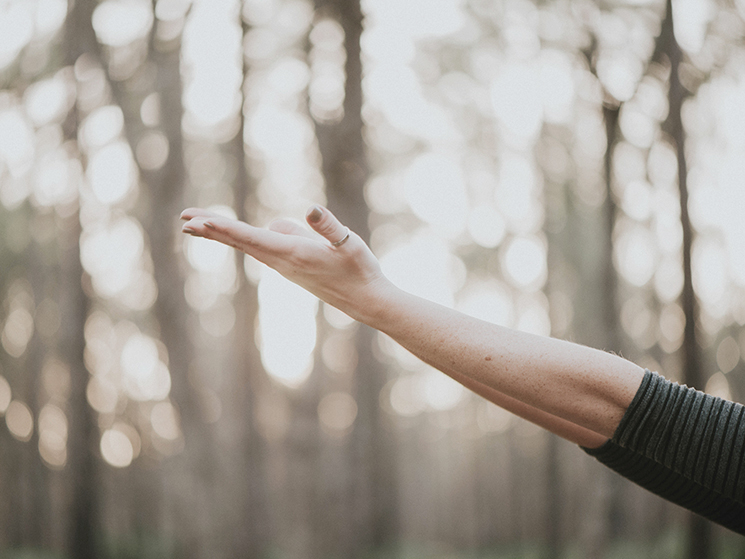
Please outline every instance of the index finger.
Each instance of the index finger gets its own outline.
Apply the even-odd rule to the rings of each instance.
[[[243,222],[206,212],[211,215],[197,215],[190,218],[186,215],[184,219],[190,219],[183,226],[182,231],[223,243],[242,251],[262,261],[269,255],[282,256],[292,249],[299,237],[284,234],[253,226]]]
[[[191,207],[184,210],[180,215],[180,219],[188,221],[196,217],[202,217],[206,218],[215,217],[220,217],[220,214],[201,208]]]

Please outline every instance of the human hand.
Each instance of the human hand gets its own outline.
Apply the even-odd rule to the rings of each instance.
[[[216,241],[232,246],[276,270],[285,277],[358,320],[370,323],[384,302],[385,295],[393,286],[383,275],[377,260],[362,239],[343,225],[329,210],[321,206],[312,206],[305,217],[314,233],[289,220],[276,220],[263,229],[198,208],[189,208],[180,215],[185,222],[182,232]]]

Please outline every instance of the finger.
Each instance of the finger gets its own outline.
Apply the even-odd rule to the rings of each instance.
[[[268,226],[269,231],[275,231],[279,233],[293,235],[302,236],[310,238],[317,238],[314,234],[294,221],[287,219],[279,219],[272,221]]]
[[[272,254],[281,255],[290,250],[293,244],[293,237],[278,232],[252,226],[240,221],[219,216],[205,218],[200,216],[192,218],[181,229],[186,233],[218,241],[243,251],[252,256],[262,259],[261,255]]]
[[[210,217],[218,217],[220,214],[207,210],[200,208],[193,207],[184,210],[180,215],[180,219],[187,221],[197,217],[209,218]]]
[[[311,227],[333,244],[341,241],[346,237],[349,232],[348,228],[342,225],[336,217],[327,209],[319,205],[315,205],[309,209],[306,215],[306,219]]]

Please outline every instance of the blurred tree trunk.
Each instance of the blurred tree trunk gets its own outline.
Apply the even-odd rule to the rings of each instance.
[[[163,473],[137,466],[139,475],[133,477],[136,487],[134,524],[139,529],[148,531],[160,516],[164,490],[173,498],[171,510],[175,516],[176,537],[180,544],[179,553],[185,557],[200,557],[204,534],[197,527],[198,519],[209,514],[210,503],[201,502],[201,507],[195,507],[191,499],[214,480],[214,457],[211,430],[201,418],[199,396],[189,378],[191,366],[196,356],[188,327],[190,311],[184,296],[184,284],[178,247],[178,216],[184,208],[184,185],[186,178],[183,154],[184,144],[182,130],[182,81],[180,64],[181,34],[164,41],[157,37],[158,20],[156,18],[149,39],[149,64],[144,62],[129,82],[109,81],[116,102],[123,111],[125,134],[133,154],[147,128],[141,120],[140,109],[142,102],[150,91],[142,91],[141,83],[149,84],[159,99],[159,127],[168,140],[168,153],[165,163],[156,170],[139,169],[145,188],[141,195],[146,202],[138,206],[149,243],[158,295],[153,311],[159,328],[160,338],[167,348],[171,378],[171,399],[178,409],[185,445],[183,455],[164,464]],[[182,491],[183,475],[195,489],[187,494]],[[104,65],[103,54],[97,49],[96,54]],[[152,79],[140,76],[151,72]]]
[[[150,210],[144,221],[152,255],[154,276],[158,290],[154,311],[160,330],[160,337],[168,349],[172,385],[171,396],[179,411],[185,446],[182,455],[163,465],[165,488],[172,506],[179,545],[178,554],[183,557],[204,557],[205,534],[200,528],[209,515],[212,502],[194,502],[199,494],[212,494],[208,488],[215,480],[215,455],[211,428],[202,418],[198,393],[190,379],[190,369],[196,357],[189,325],[190,311],[184,295],[184,280],[180,265],[178,216],[184,208],[185,172],[183,153],[184,144],[182,130],[182,79],[180,65],[181,35],[166,42],[158,39],[155,30],[151,42],[151,57],[155,70],[154,89],[159,96],[160,127],[169,142],[167,159],[161,168],[143,173]],[[184,478],[193,490],[185,494],[182,487]],[[139,116],[132,106],[131,121],[139,121]]]
[[[377,549],[396,541],[397,524],[393,442],[384,428],[379,403],[379,395],[386,381],[385,369],[374,357],[372,349],[375,332],[362,324],[356,334],[358,364],[354,381],[358,413],[350,443],[350,467],[356,478],[352,481],[354,488],[349,494],[351,499],[350,508],[354,539],[348,556],[359,556],[363,551]],[[359,0],[315,0],[317,12],[337,18],[344,31],[344,44],[346,52],[344,114],[339,122],[331,124],[317,124],[316,132],[322,157],[322,165],[329,207],[342,222],[360,235],[365,241],[369,241],[368,209],[364,197],[363,190],[369,174],[363,137],[362,102],[362,69],[360,39],[363,26],[363,18]]]
[[[63,327],[60,331],[59,345],[60,357],[70,368],[69,426],[68,431],[68,466],[72,489],[70,522],[71,536],[68,545],[68,554],[77,559],[93,559],[98,557],[96,541],[98,496],[96,451],[98,436],[95,413],[88,404],[86,394],[89,375],[84,362],[85,341],[84,330],[89,304],[89,300],[82,287],[83,275],[79,244],[81,229],[78,210],[63,222],[59,238],[61,256],[60,283],[60,316]],[[98,46],[92,26],[92,14],[97,2],[93,0],[78,0],[71,4],[66,20],[64,47],[67,65],[74,65],[79,58],[87,53],[96,52]],[[81,118],[78,109],[74,106],[65,124],[65,137],[76,141]]]
[[[266,446],[256,427],[255,412],[257,399],[263,394],[268,382],[255,341],[255,322],[258,312],[257,288],[249,282],[244,272],[244,254],[236,250],[236,260],[238,288],[233,300],[236,316],[232,375],[226,384],[231,390],[226,408],[238,421],[241,435],[238,447],[240,455],[238,463],[246,466],[241,475],[245,482],[237,489],[239,517],[231,523],[232,555],[253,559],[265,557],[272,537],[269,515],[266,477],[264,473]],[[237,171],[233,190],[235,214],[240,221],[251,222],[253,217],[248,207],[254,202],[255,184],[249,171],[244,140],[245,114],[242,106],[239,131],[229,147],[237,163]],[[249,27],[242,20],[242,37],[246,36]],[[249,70],[244,59],[243,68],[243,83]]]
[[[559,453],[559,438],[551,433],[547,433],[546,442],[546,492],[545,523],[547,550],[545,555],[546,559],[559,559],[562,555],[562,546],[561,521],[564,516],[562,512],[562,498]]]
[[[600,348],[620,354],[622,350],[622,340],[619,322],[618,293],[618,277],[613,258],[613,238],[618,210],[613,189],[613,163],[614,151],[619,139],[618,121],[620,116],[621,104],[607,92],[603,90],[602,112],[606,142],[606,148],[603,158],[604,197],[600,210],[600,227],[602,232],[599,236],[598,263],[600,278],[599,314],[601,327],[601,336],[596,342]],[[600,481],[604,484],[603,499],[603,509],[604,519],[589,542],[589,553],[594,556],[599,556],[605,551],[613,539],[618,538],[623,532],[624,517],[622,499],[623,481],[614,473],[604,470]],[[593,34],[591,46],[584,52],[593,74],[597,77],[598,39]]]
[[[685,148],[686,137],[682,121],[682,111],[683,103],[690,94],[680,81],[680,68],[683,57],[683,53],[675,37],[672,1],[667,0],[665,17],[662,25],[659,44],[660,53],[666,57],[670,67],[668,98],[669,110],[667,119],[663,124],[663,130],[668,133],[675,148],[677,157],[681,224],[683,235],[683,262],[684,282],[680,301],[685,317],[684,339],[682,344],[684,377],[683,382],[690,386],[703,390],[706,380],[702,363],[701,348],[697,336],[698,306],[692,283],[691,251],[693,242],[693,230],[688,211],[687,166]],[[708,559],[714,557],[712,524],[700,516],[691,513],[689,517],[688,548],[688,556],[692,559]]]

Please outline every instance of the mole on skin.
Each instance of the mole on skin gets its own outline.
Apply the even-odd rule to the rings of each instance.
[[[485,359],[487,361],[491,361],[492,359],[492,357],[490,356],[486,356]]]

